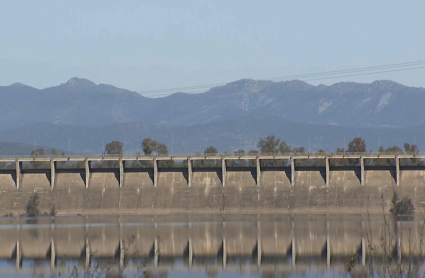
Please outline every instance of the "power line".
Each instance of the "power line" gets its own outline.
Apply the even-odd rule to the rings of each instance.
[[[346,77],[363,76],[376,74],[385,73],[395,72],[406,71],[412,70],[425,69],[425,66],[421,67],[417,67],[401,69],[390,70],[380,71],[370,72],[366,72],[354,74],[341,75],[329,76],[307,79],[301,78],[297,78],[297,80],[304,81],[314,81],[330,79],[341,78]],[[156,94],[157,97],[159,97],[168,95],[168,93],[165,93],[161,94]],[[204,90],[198,91],[190,92],[192,94],[198,93],[205,92]],[[263,80],[269,80],[267,79],[260,79]]]
[[[391,68],[395,68],[412,66],[425,65],[425,61],[417,61],[419,62],[415,62],[403,63],[386,65],[369,67],[360,68],[348,69],[344,70],[330,71],[318,73],[307,74],[282,77],[270,78],[265,80],[279,80],[281,79],[286,80],[289,78],[301,78],[308,77],[321,76],[338,74],[354,72],[359,72],[370,71],[386,69]]]
[[[417,67],[404,69],[392,70],[375,72],[365,73],[355,74],[347,75],[335,76],[312,79],[308,79],[302,81],[305,81],[322,80],[334,78],[348,77],[359,76],[369,75],[382,73],[397,72],[404,71],[421,69],[425,69],[425,65],[424,67]]]
[[[395,68],[412,66],[425,65],[425,61],[417,61],[415,62],[410,62],[391,64],[376,66],[369,67],[355,68],[343,70],[329,71],[312,73],[308,74],[292,75],[278,77],[268,78],[264,78],[260,80],[267,80],[272,81],[281,80],[296,79],[308,77],[313,77],[318,76],[339,74],[343,73],[371,71],[392,68]],[[229,83],[229,82],[225,83],[219,83],[204,85],[190,86],[151,90],[143,91],[139,92],[140,94],[145,95],[151,95],[157,93],[173,92],[177,92],[181,90],[188,90],[197,89],[208,88],[225,85]]]

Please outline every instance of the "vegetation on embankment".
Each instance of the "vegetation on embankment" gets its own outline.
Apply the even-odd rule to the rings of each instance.
[[[56,214],[56,210],[54,206],[51,208],[49,213],[47,212],[46,211],[41,214],[40,211],[39,206],[40,202],[40,198],[38,194],[39,193],[34,193],[30,198],[27,203],[26,207],[26,211],[25,216],[30,217],[36,217],[42,215],[43,216],[55,216]]]
[[[391,200],[392,204],[392,206],[389,211],[394,217],[403,216],[410,216],[414,214],[415,210],[415,208],[410,197],[406,196],[401,199],[399,197],[396,191],[395,190],[393,196]]]

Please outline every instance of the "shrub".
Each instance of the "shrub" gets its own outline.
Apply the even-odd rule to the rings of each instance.
[[[37,193],[34,193],[28,201],[27,205],[26,206],[26,216],[29,217],[35,217],[39,215],[39,213],[40,213],[38,208],[39,204],[39,197]]]
[[[50,211],[50,216],[55,216],[56,215],[56,211],[55,206],[53,206]]]
[[[415,208],[410,197],[405,197],[400,200],[397,193],[394,190],[394,194],[392,200],[391,199],[392,205],[392,209],[391,207],[390,212],[393,216],[406,215],[413,215],[415,211]]]

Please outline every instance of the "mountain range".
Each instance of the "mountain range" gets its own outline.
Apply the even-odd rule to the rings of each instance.
[[[369,84],[342,82],[328,86],[322,85],[314,86],[299,80],[279,82],[245,79],[212,88],[205,92],[197,94],[175,93],[166,97],[148,98],[134,92],[103,84],[98,85],[86,79],[72,78],[67,82],[54,87],[39,89],[18,83],[0,88],[0,141],[17,142],[32,144],[34,140],[40,145],[64,149],[71,147],[73,153],[100,153],[104,143],[113,140],[124,141],[126,153],[140,152],[140,141],[146,137],[152,137],[168,145],[173,153],[190,153],[203,150],[206,145],[215,145],[221,152],[239,149],[255,149],[255,143],[272,133],[294,146],[310,146],[311,150],[323,149],[333,151],[357,135],[366,139],[371,149],[377,149],[379,141],[386,147],[416,140],[419,146],[425,142],[425,111],[422,106],[425,102],[425,89],[409,87],[390,81],[376,81]],[[0,149],[0,154],[6,153]]]

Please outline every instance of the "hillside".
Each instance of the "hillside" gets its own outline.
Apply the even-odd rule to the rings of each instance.
[[[272,82],[268,81],[241,80],[222,86],[213,88],[202,94],[190,94],[178,93],[162,98],[146,98],[136,93],[103,84],[97,85],[85,79],[74,78],[61,85],[40,90],[22,84],[0,87],[0,100],[2,111],[0,127],[4,129],[38,123],[50,123],[98,127],[127,122],[141,122],[146,124],[172,127],[196,125],[217,121],[223,121],[249,115],[267,115],[292,121],[317,124],[329,124],[356,127],[408,127],[425,123],[425,111],[421,108],[425,100],[425,89],[404,86],[391,81],[376,81],[370,84],[352,83],[339,83],[329,86],[322,85],[313,86],[301,81]]]
[[[163,98],[146,98],[137,93],[103,84],[97,85],[87,79],[73,78],[61,85],[40,90],[19,83],[0,88],[0,106],[2,110],[0,121],[0,141],[17,142],[31,145],[35,140],[46,146],[68,150],[70,141],[72,153],[101,153],[104,141],[120,140],[126,143],[125,151],[130,154],[140,150],[140,141],[146,137],[152,137],[167,144],[173,153],[191,153],[203,150],[206,145],[215,145],[222,152],[240,148],[242,137],[242,149],[253,149],[260,138],[273,134],[295,146],[305,145],[306,149],[310,141],[311,150],[324,149],[331,152],[355,136],[361,136],[369,142],[370,149],[376,150],[379,139],[383,146],[401,145],[416,140],[420,147],[425,136],[425,110],[421,109],[425,99],[425,89],[407,87],[391,81],[376,81],[370,84],[350,83],[339,83],[329,86],[313,86],[301,81],[272,82],[268,81],[241,80],[217,87],[200,94],[177,93]],[[12,147],[6,152],[24,154],[33,149]]]

